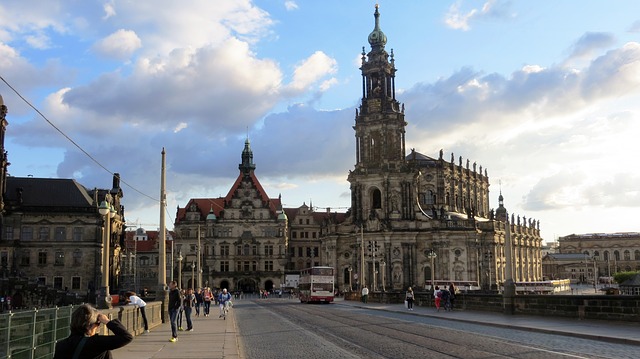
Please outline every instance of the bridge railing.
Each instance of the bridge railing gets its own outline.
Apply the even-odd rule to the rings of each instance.
[[[78,305],[28,310],[0,314],[0,358],[15,359],[49,359],[53,357],[56,342],[69,336],[71,315]],[[100,311],[112,319],[119,319],[134,336],[143,332],[143,322],[137,306],[127,305]],[[146,313],[150,329],[161,324],[161,302],[149,302],[146,307]],[[108,329],[104,326],[100,326],[100,335],[109,335]]]

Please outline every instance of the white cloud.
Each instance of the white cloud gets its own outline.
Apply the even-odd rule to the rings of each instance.
[[[129,58],[135,51],[142,47],[142,42],[135,32],[131,30],[120,29],[97,42],[93,47],[96,52],[104,56],[122,60]]]
[[[291,0],[286,0],[284,4],[287,11],[290,11],[298,9],[298,6],[296,2]]]
[[[104,4],[103,5],[104,14],[103,19],[108,19],[116,15],[116,13],[115,4],[111,1]]]
[[[294,71],[293,79],[289,86],[292,90],[299,91],[306,89],[306,88],[327,75],[336,73],[337,69],[337,62],[335,59],[331,58],[321,51],[317,51],[298,65],[297,65]]]
[[[611,34],[599,32],[587,32],[579,39],[575,43],[572,47],[571,52],[570,58],[578,58],[589,57],[597,50],[603,48],[609,47],[615,43],[615,37]]]
[[[490,0],[485,2],[480,10],[476,9],[475,8],[467,11],[466,13],[461,10],[462,5],[461,0],[451,5],[445,17],[445,24],[452,29],[467,31],[471,28],[471,22],[483,19],[493,18],[500,19],[511,18],[516,15],[511,10],[511,1]]]
[[[184,129],[188,127],[188,124],[184,122],[180,122],[174,129],[173,133],[177,133]]]
[[[478,11],[477,9],[473,9],[468,12],[469,13],[463,14],[460,12],[460,8],[461,4],[459,2],[452,4],[445,18],[445,23],[450,27],[457,30],[461,30],[466,31],[470,29],[469,22],[477,13]]]

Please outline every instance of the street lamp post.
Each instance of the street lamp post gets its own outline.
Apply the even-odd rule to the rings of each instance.
[[[177,258],[178,264],[178,288],[181,289],[182,289],[182,262],[183,258],[181,254],[181,252],[180,251]]]
[[[435,287],[435,274],[434,261],[437,256],[436,252],[432,249],[431,248],[427,256],[430,260],[431,270],[431,283],[432,291]]]
[[[195,281],[194,277],[195,263],[196,262],[192,261],[191,266],[191,270],[192,274],[191,279],[191,286],[188,288],[192,288],[195,287]]]
[[[110,250],[109,246],[110,234],[111,208],[110,204],[106,200],[102,202],[98,208],[99,213],[104,216],[103,237],[102,268],[102,280],[100,292],[98,296],[97,305],[99,309],[107,309],[112,308],[111,301],[111,297],[109,291],[109,275],[110,271],[109,266],[109,254]]]
[[[596,263],[596,257],[594,254],[593,258],[594,270],[594,290],[596,294],[598,292],[597,283],[598,275],[598,271]]]
[[[353,270],[351,266],[348,267],[349,279],[349,290],[351,293],[352,289],[352,270]]]
[[[375,291],[379,290],[376,288],[378,288],[377,277],[378,271],[376,268],[374,271],[374,286],[373,290]],[[374,264],[375,266],[375,261]]]
[[[383,258],[380,263],[382,271],[382,290],[384,293],[385,289],[385,274],[386,266],[385,268],[386,263]]]

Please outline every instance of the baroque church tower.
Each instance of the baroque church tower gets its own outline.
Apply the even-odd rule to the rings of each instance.
[[[361,222],[370,216],[387,219],[391,217],[411,218],[414,214],[410,202],[411,190],[409,184],[401,180],[399,174],[407,173],[408,169],[405,163],[405,128],[407,124],[404,118],[404,106],[397,101],[395,95],[395,75],[396,71],[393,50],[390,55],[385,49],[387,39],[380,27],[380,14],[376,4],[375,13],[375,27],[367,38],[372,50],[368,53],[362,48],[362,101],[360,107],[356,112],[355,126],[356,148],[356,160],[355,169],[349,173],[348,180],[351,184],[352,202],[352,211],[355,221]],[[391,191],[391,186],[402,189],[395,192]]]
[[[397,100],[395,84],[396,70],[394,53],[385,49],[387,38],[381,28],[379,8],[376,4],[374,15],[375,24],[367,39],[372,49],[367,54],[363,47],[361,64],[362,86],[362,100],[355,112],[355,165],[348,175],[351,192],[351,210],[343,223],[323,236],[323,251],[336,254],[327,256],[327,264],[336,267],[340,274],[337,283],[348,290],[356,290],[365,284],[373,290],[405,290],[409,286],[422,288],[454,282],[466,289],[495,289],[505,278],[505,226],[510,224],[515,246],[513,257],[518,269],[517,280],[528,281],[541,279],[540,245],[542,241],[537,221],[523,219],[506,223],[502,195],[496,214],[489,206],[489,178],[486,170],[467,159],[464,165],[462,156],[456,159],[452,152],[449,160],[445,160],[442,149],[436,158],[410,150],[408,154],[405,144],[406,125],[404,105]]]

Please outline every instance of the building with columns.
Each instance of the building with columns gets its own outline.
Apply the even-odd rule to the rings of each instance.
[[[336,282],[339,290],[356,289],[365,284],[374,290],[404,290],[410,286],[425,288],[431,284],[454,282],[473,288],[496,289],[505,279],[505,229],[509,225],[513,245],[514,281],[534,281],[542,279],[539,221],[507,214],[501,194],[495,214],[490,205],[490,183],[486,168],[452,153],[449,161],[445,159],[443,149],[434,158],[405,148],[406,122],[403,104],[396,98],[395,82],[396,70],[394,53],[385,49],[387,38],[381,29],[379,12],[376,5],[374,30],[368,36],[370,51],[363,49],[361,58],[362,100],[355,112],[355,166],[347,175],[351,191],[351,207],[347,213],[315,212],[312,205],[283,209],[279,198],[269,198],[254,173],[253,154],[247,139],[242,156],[239,175],[226,197],[190,199],[184,208],[178,207],[175,225],[176,245],[190,264],[199,257],[202,264],[203,278],[209,286],[248,291],[279,288],[287,271],[294,272],[311,265],[328,265],[337,268]]]
[[[443,150],[435,158],[412,150],[406,155],[405,139],[406,125],[404,105],[397,100],[395,89],[395,53],[386,51],[387,37],[381,29],[379,11],[376,5],[374,30],[367,37],[372,50],[366,53],[363,47],[361,60],[362,88],[362,101],[355,113],[355,165],[348,175],[351,191],[351,208],[347,218],[322,237],[322,248],[332,248],[333,255],[324,263],[336,267],[339,274],[337,281],[341,288],[348,288],[349,284],[366,285],[373,289],[405,290],[408,286],[427,287],[432,283],[449,282],[467,283],[472,287],[494,288],[505,280],[505,226],[510,224],[514,250],[514,281],[538,281],[542,278],[540,248],[542,243],[538,221],[512,215],[509,223],[501,195],[498,209],[504,218],[497,218],[490,206],[489,178],[486,169],[459,156],[457,163],[453,152],[449,161],[445,160]]]

